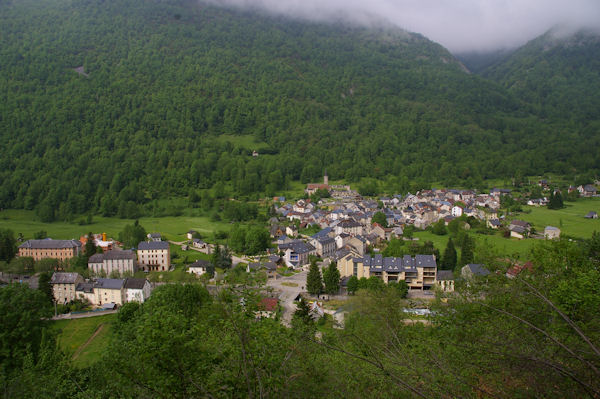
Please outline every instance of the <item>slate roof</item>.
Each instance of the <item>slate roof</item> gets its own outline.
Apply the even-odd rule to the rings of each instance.
[[[79,283],[76,287],[76,291],[78,291],[86,293],[93,293],[94,283],[89,282],[85,282],[83,283]]]
[[[452,271],[450,270],[438,270],[436,274],[436,280],[439,281],[443,281],[454,280],[454,276]]]
[[[150,237],[153,238],[161,238],[161,234],[159,233],[151,233],[147,235]]]
[[[311,238],[317,239],[321,237],[328,237],[328,234],[334,230],[330,227],[327,227],[314,234]]]
[[[126,289],[142,289],[145,285],[147,280],[142,278],[128,278],[125,280],[124,287]]]
[[[287,243],[278,245],[280,246],[278,247],[283,250],[290,249],[295,252],[299,254],[301,254],[309,252],[315,250],[315,247],[310,244],[304,242],[299,240],[298,240]]]
[[[361,225],[355,221],[353,220],[348,219],[342,221],[337,225],[341,227],[342,228],[350,228],[361,227]]]
[[[121,279],[99,278],[98,278],[95,283],[95,287],[97,288],[110,289],[119,289],[123,288],[124,282],[125,281]]]
[[[384,257],[380,254],[378,254],[373,257],[368,256],[360,259],[364,266],[368,266],[371,272],[416,272],[418,267],[437,267],[435,259],[433,255],[416,255],[413,259],[410,255],[406,255],[403,257]]]
[[[74,284],[78,278],[79,277],[80,277],[78,273],[56,272],[52,274],[51,283],[52,284]]]
[[[466,267],[470,270],[473,275],[477,275],[482,276],[488,275],[491,273],[485,268],[484,268],[482,264],[468,264],[464,267]]]
[[[275,271],[277,268],[277,264],[274,262],[267,262],[263,264],[263,266],[264,268],[271,271]]]
[[[134,260],[136,259],[136,255],[133,251],[129,250],[112,250],[104,253],[98,254],[94,254],[89,258],[88,263],[101,263],[105,260],[119,260],[121,259],[126,260],[130,259]]]
[[[138,250],[164,250],[169,248],[169,243],[164,241],[157,242],[151,241],[149,242],[143,241],[138,244]]]
[[[209,266],[210,266],[210,262],[207,260],[200,259],[189,265],[188,267],[196,267],[205,268]]]
[[[20,245],[19,248],[44,249],[63,249],[81,247],[82,245],[80,241],[74,240],[62,240],[44,239],[42,240],[29,240]]]
[[[596,216],[597,218],[597,213],[595,211],[591,211],[584,217],[587,218],[594,218]]]

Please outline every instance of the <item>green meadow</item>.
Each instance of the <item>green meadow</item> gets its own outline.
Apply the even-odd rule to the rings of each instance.
[[[526,221],[532,224],[538,232],[543,233],[545,226],[552,226],[560,228],[562,234],[578,238],[589,238],[595,230],[600,232],[600,219],[587,219],[583,217],[592,210],[600,214],[600,199],[596,198],[581,198],[574,202],[564,202],[565,208],[557,210],[550,210],[545,207],[538,207],[528,206],[524,208],[525,212],[519,214],[515,217]]]
[[[105,350],[111,337],[113,324],[116,318],[116,314],[109,314],[107,315],[76,319],[52,321],[51,329],[56,330],[58,334],[57,340],[60,348],[68,355],[72,358],[75,364],[84,367],[98,361]]]
[[[76,223],[62,222],[43,223],[38,220],[33,211],[21,210],[2,210],[0,214],[0,228],[7,228],[12,230],[15,234],[22,233],[26,239],[32,238],[33,234],[42,230],[46,231],[49,237],[56,239],[76,239],[89,232],[100,233],[105,232],[110,237],[116,238],[126,224],[132,224],[134,220],[110,217],[94,216],[92,224],[80,225]],[[160,232],[167,240],[180,241],[186,240],[186,234],[190,229],[195,230],[204,236],[208,236],[217,231],[229,231],[232,225],[228,223],[211,221],[208,217],[194,216],[169,216],[167,217],[143,217],[139,219],[140,224],[149,232]]]

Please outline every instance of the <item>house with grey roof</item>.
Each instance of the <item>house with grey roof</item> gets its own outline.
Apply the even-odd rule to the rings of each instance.
[[[559,228],[551,226],[546,226],[544,230],[544,237],[549,240],[561,238],[560,237],[561,232]]]
[[[125,293],[124,286],[125,280],[121,279],[99,278],[94,281],[94,294],[96,299],[94,305],[102,305],[108,303],[113,303],[120,306],[125,302]]]
[[[35,240],[29,240],[25,242],[18,247],[18,256],[22,257],[26,256],[31,257],[36,261],[47,258],[53,258],[61,260],[69,259],[78,256],[81,252],[82,245],[80,241],[76,240],[55,240],[48,238],[49,239]]]
[[[413,257],[409,255],[405,255],[402,257],[383,257],[380,253],[373,257],[369,256],[359,257],[346,256],[338,260],[338,267],[341,277],[355,276],[358,278],[369,278],[373,276],[380,278],[386,283],[404,280],[411,290],[427,290],[432,289],[436,281],[437,265],[434,255],[417,255]]]
[[[76,295],[76,288],[78,284],[84,282],[83,277],[77,273],[56,272],[52,275],[50,283],[52,287],[54,299],[57,303],[64,304],[72,301],[77,298]]]
[[[195,274],[196,276],[200,276],[206,273],[210,270],[211,266],[211,263],[207,260],[199,259],[193,263],[188,266],[187,271],[189,273]]]
[[[146,271],[168,271],[170,267],[170,248],[168,242],[160,241],[157,242],[153,241],[148,242],[144,241],[139,243],[137,251],[138,259],[138,265]]]
[[[147,279],[137,278],[127,278],[124,283],[125,299],[126,302],[137,302],[142,303],[151,296],[152,289],[151,284]]]
[[[323,235],[325,236],[320,236],[316,238],[312,238],[310,241],[311,245],[315,247],[317,255],[323,258],[329,257],[333,256],[337,248],[335,239],[328,236],[329,235]]]
[[[132,250],[112,250],[106,252],[92,255],[88,261],[88,267],[93,274],[96,275],[104,274],[108,276],[114,273],[121,275],[128,273],[134,274],[137,270],[137,256]]]
[[[299,240],[296,240],[283,244],[278,245],[280,251],[284,252],[283,258],[287,266],[296,268],[301,267],[309,263],[309,255],[317,255],[316,248],[312,245],[303,241]]]
[[[598,216],[597,212],[593,211],[591,211],[587,214],[586,214],[585,218],[590,219],[597,219],[598,217]]]
[[[489,275],[491,273],[481,264],[467,264],[461,268],[461,276],[466,279],[471,279],[475,277],[481,277]]]
[[[441,291],[446,292],[454,292],[454,276],[452,270],[438,270],[436,277],[436,283],[439,287]]]

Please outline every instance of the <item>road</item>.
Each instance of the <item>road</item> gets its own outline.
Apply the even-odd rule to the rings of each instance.
[[[281,277],[277,279],[269,279],[267,286],[273,287],[274,291],[279,292],[279,298],[283,309],[282,322],[285,326],[290,327],[293,314],[296,309],[294,300],[305,288],[307,271],[303,271],[288,277]],[[290,285],[283,285],[284,282]],[[297,286],[288,286],[294,284]]]
[[[104,311],[100,311],[81,313],[72,314],[70,313],[58,315],[54,317],[52,317],[52,321],[53,320],[76,319],[83,318],[93,317],[116,313],[119,311],[117,310],[108,310]]]

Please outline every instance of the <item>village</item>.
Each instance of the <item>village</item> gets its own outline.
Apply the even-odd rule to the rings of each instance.
[[[435,291],[445,294],[454,292],[456,277],[468,278],[490,274],[485,265],[473,263],[459,264],[455,271],[440,267],[440,260],[432,252],[386,256],[381,254],[391,240],[414,243],[413,231],[429,229],[435,226],[448,226],[456,219],[476,221],[491,231],[503,229],[506,236],[516,239],[538,238],[551,240],[560,238],[560,227],[548,226],[541,232],[536,232],[530,223],[510,217],[510,213],[502,210],[502,202],[512,197],[510,189],[493,189],[488,193],[479,193],[474,190],[440,189],[422,190],[414,194],[374,198],[362,198],[359,193],[344,185],[329,185],[326,173],[322,184],[307,184],[304,199],[288,201],[281,197],[274,198],[274,216],[267,222],[272,246],[258,256],[228,253],[229,267],[251,274],[260,274],[267,290],[261,290],[262,297],[257,315],[261,317],[275,317],[279,311],[283,322],[289,325],[298,300],[305,298],[309,301],[313,313],[318,316],[327,311],[320,300],[338,296],[345,299],[356,290],[348,286],[350,280],[376,278],[386,284],[404,281],[409,297],[432,299]],[[201,239],[194,230],[189,230],[184,242],[165,241],[159,232],[151,233],[133,249],[124,249],[122,244],[102,234],[86,235],[77,240],[38,239],[25,241],[18,248],[18,257],[30,257],[35,261],[50,258],[62,261],[81,255],[90,239],[98,252],[88,257],[86,277],[74,272],[58,270],[53,273],[50,281],[55,302],[64,306],[76,302],[85,304],[87,309],[113,310],[128,302],[143,302],[151,295],[152,289],[165,282],[150,281],[139,273],[169,273],[174,271],[171,252],[174,245],[185,251],[196,251],[210,256],[220,248]],[[309,265],[316,262],[322,273],[333,263],[339,275],[337,289],[324,296],[307,294],[306,282]],[[185,272],[199,279],[214,289],[229,283],[227,270],[216,268],[212,260],[200,259],[185,265]],[[595,185],[569,187],[583,197],[597,196]],[[514,262],[506,276],[514,276],[531,264]],[[528,198],[527,204],[533,206],[547,206],[548,198]],[[583,217],[597,219],[597,212],[591,211]],[[547,189],[545,181],[540,181],[539,186]],[[470,224],[463,221],[463,228],[468,229]]]

